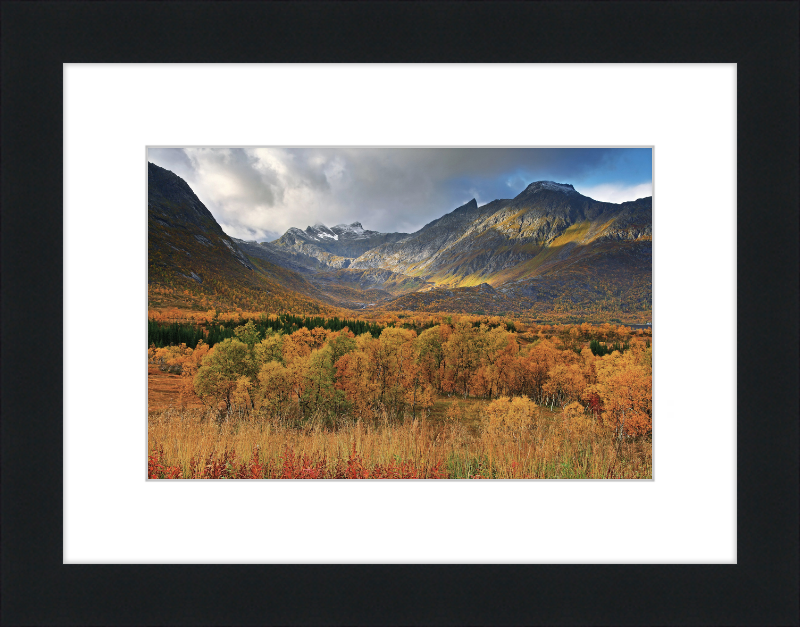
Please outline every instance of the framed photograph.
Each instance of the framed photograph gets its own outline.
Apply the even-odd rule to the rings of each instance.
[[[11,624],[489,623],[791,624],[797,622],[797,327],[797,6],[793,4],[331,3],[7,4],[3,22],[3,491],[3,622]],[[314,273],[294,271],[328,299],[380,308],[365,297],[433,299],[437,290],[498,290],[508,283],[453,274],[456,266],[417,273],[432,289],[387,295],[326,280],[370,251],[332,250],[322,239],[346,239],[341,227],[413,235],[471,200],[442,202],[437,216],[372,202],[363,206],[370,219],[393,213],[385,225],[336,210],[332,195],[313,198],[314,215],[274,213],[275,231],[241,218],[252,203],[246,178],[228,178],[188,151],[165,153],[162,148],[291,148],[299,155],[345,147],[463,151],[486,150],[531,149],[644,147],[651,151],[652,241],[652,461],[647,480],[595,481],[150,481],[145,343],[169,310],[216,313],[228,287],[205,291],[210,269],[176,262],[208,241],[250,272],[284,272],[274,257],[320,266]],[[147,233],[151,162],[184,182],[206,208],[225,198],[214,219],[231,246],[192,231],[192,247]],[[547,193],[616,203],[555,174],[525,171],[532,176],[509,200],[537,182]],[[437,315],[484,316],[487,334],[494,315],[508,328],[527,294],[514,292],[501,311],[424,312]],[[424,333],[420,312],[406,318],[372,320],[377,332]],[[383,155],[372,153],[373,181],[393,191],[403,186]],[[452,390],[462,404],[481,402],[477,369]],[[555,295],[542,313],[568,315],[583,302]],[[238,401],[196,388],[194,394],[227,414]],[[316,241],[268,248],[294,226]],[[572,354],[600,352],[616,340],[586,337]],[[153,352],[151,365],[168,373],[175,356]],[[244,318],[229,329],[239,343],[250,349]],[[374,461],[372,471],[409,462],[401,457]],[[169,269],[173,283],[148,286],[149,278]],[[560,320],[542,317],[518,323],[534,329]],[[164,457],[159,477],[185,467]],[[624,181],[625,165],[609,155],[607,165]],[[496,199],[473,194],[475,212]],[[537,342],[568,343],[570,337],[537,337]],[[648,346],[626,349],[620,336],[619,358]],[[181,153],[193,167],[177,173]],[[424,168],[427,180],[438,180],[434,165]],[[641,315],[627,300],[618,311]],[[487,472],[511,472],[493,460]],[[556,251],[566,265],[572,246]],[[214,180],[217,197],[200,189]]]
[[[322,292],[341,298],[341,284],[332,288],[330,274],[306,273],[299,276],[313,287],[323,276],[326,283],[312,293],[286,292],[287,284],[278,282],[291,276],[286,268],[255,254],[291,253],[294,264],[324,259],[339,265],[362,265],[363,259],[333,253],[340,252],[327,243],[328,251],[318,247],[323,228],[303,230],[307,237],[298,245],[298,236],[287,221],[286,231],[295,243],[267,248],[254,245],[244,253],[236,239],[224,231],[184,179],[153,162],[163,160],[165,153],[176,159],[203,154],[211,163],[197,164],[209,180],[218,181],[211,194],[232,189],[239,199],[245,196],[243,181],[254,179],[242,172],[229,181],[211,166],[216,159],[233,168],[237,162],[253,163],[256,157],[228,148],[225,153],[204,147],[219,145],[218,139],[201,137],[201,153],[168,153],[147,147],[157,143],[148,139],[141,153],[141,169],[132,162],[127,185],[142,185],[142,197],[147,193],[147,219],[142,215],[142,233],[147,235],[147,246],[132,239],[113,242],[114,253],[140,262],[124,285],[139,280],[143,289],[137,293],[120,293],[117,301],[120,311],[140,311],[141,344],[151,344],[144,338],[146,311],[152,326],[178,332],[188,316],[206,313],[213,307],[205,342],[217,342],[198,365],[185,401],[194,403],[193,390],[215,415],[174,412],[158,413],[145,425],[142,419],[148,413],[144,403],[126,405],[129,418],[109,425],[101,413],[78,412],[67,405],[65,441],[85,444],[87,453],[75,455],[65,463],[67,489],[65,553],[68,563],[103,559],[113,561],[152,561],[158,563],[201,561],[284,563],[504,563],[735,561],[735,399],[703,395],[703,388],[687,384],[681,393],[692,400],[688,409],[661,425],[657,422],[651,434],[648,396],[655,401],[653,414],[659,415],[659,385],[689,374],[692,379],[721,390],[732,383],[725,370],[707,373],[700,362],[686,364],[680,351],[679,337],[691,332],[690,321],[684,316],[679,295],[693,294],[696,303],[728,302],[730,311],[735,301],[732,282],[720,282],[711,290],[706,283],[694,285],[691,272],[660,273],[673,259],[657,243],[652,251],[655,319],[668,321],[663,352],[655,349],[652,378],[649,372],[649,335],[636,338],[637,348],[625,349],[630,327],[602,329],[611,319],[595,319],[597,330],[557,324],[571,314],[564,299],[578,296],[586,288],[585,278],[576,279],[573,289],[558,291],[556,287],[581,266],[566,252],[584,240],[584,250],[595,250],[607,264],[627,263],[624,273],[633,286],[625,288],[626,312],[621,302],[612,317],[642,315],[632,310],[644,304],[647,308],[648,268],[648,224],[653,224],[669,241],[678,241],[687,216],[730,236],[722,239],[716,262],[716,276],[728,270],[734,247],[734,164],[727,157],[732,151],[734,68],[731,65],[686,68],[677,82],[678,73],[654,67],[610,68],[520,65],[507,67],[480,66],[415,66],[413,73],[406,66],[192,66],[187,75],[179,65],[148,68],[144,73],[139,67],[66,66],[66,110],[76,112],[75,125],[67,134],[86,138],[67,150],[67,161],[89,164],[89,158],[80,154],[92,148],[101,151],[108,140],[108,132],[93,134],[93,129],[106,128],[99,120],[108,111],[117,116],[123,103],[140,112],[154,106],[136,77],[152,87],[169,83],[176,94],[188,93],[189,83],[215,83],[227,102],[238,85],[252,86],[253,94],[240,94],[238,102],[254,102],[252,115],[241,111],[224,131],[233,136],[232,146],[252,130],[242,123],[266,115],[274,119],[292,120],[297,102],[310,102],[318,84],[329,84],[338,94],[353,91],[366,84],[381,87],[375,102],[363,101],[349,114],[344,98],[332,99],[333,117],[340,121],[331,126],[326,118],[302,118],[302,123],[284,126],[282,132],[267,126],[270,136],[281,146],[310,146],[307,152],[326,144],[331,152],[342,143],[343,127],[355,136],[350,140],[355,147],[367,144],[367,134],[382,147],[399,145],[401,138],[417,146],[426,141],[447,151],[460,150],[453,147],[471,123],[476,135],[460,139],[470,146],[487,146],[491,136],[502,145],[516,137],[523,145],[533,145],[535,136],[547,147],[560,137],[560,142],[600,145],[611,129],[644,114],[638,106],[622,110],[612,101],[594,112],[604,122],[587,121],[571,128],[552,127],[552,138],[543,128],[520,129],[514,120],[530,112],[530,105],[521,99],[515,115],[507,115],[505,127],[498,121],[488,130],[474,123],[470,108],[460,112],[461,118],[449,110],[447,96],[463,82],[484,83],[500,79],[509,83],[558,83],[558,91],[566,98],[571,85],[615,84],[625,76],[655,90],[651,96],[672,111],[687,106],[685,89],[690,86],[693,96],[701,98],[704,109],[691,105],[692,113],[704,123],[704,138],[713,137],[713,145],[695,153],[694,161],[682,152],[682,144],[696,137],[699,130],[682,116],[665,119],[657,129],[635,124],[648,130],[627,145],[642,145],[647,136],[665,153],[661,171],[669,184],[663,198],[657,190],[649,206],[647,200],[626,207],[604,207],[552,180],[557,174],[527,175],[518,155],[505,156],[498,150],[482,159],[500,168],[504,158],[514,158],[514,168],[530,181],[511,198],[497,203],[456,202],[457,216],[445,213],[448,224],[443,236],[457,235],[461,216],[478,213],[489,203],[485,219],[510,223],[518,235],[526,223],[522,241],[510,245],[546,246],[541,251],[511,251],[523,263],[501,268],[512,280],[498,282],[498,289],[516,289],[502,306],[508,323],[524,325],[527,336],[517,339],[520,334],[498,336],[498,342],[510,352],[496,356],[509,362],[499,371],[520,373],[519,380],[503,380],[504,398],[480,398],[489,394],[477,389],[479,367],[488,367],[491,356],[476,353],[477,364],[466,366],[460,361],[463,348],[502,322],[459,308],[488,293],[485,287],[447,283],[467,279],[453,275],[454,259],[462,259],[469,239],[451,251],[439,248],[436,258],[444,261],[449,275],[438,277],[436,268],[422,269],[422,276],[403,274],[401,281],[422,277],[427,282],[412,294],[442,302],[452,309],[437,313],[457,317],[450,320],[420,317],[424,312],[411,312],[410,306],[382,314],[373,307],[352,313],[331,311],[326,319],[322,311],[271,310],[262,317],[264,306],[281,306],[288,293],[292,302],[334,307]],[[632,500],[626,486],[599,493],[590,482],[578,481],[567,499],[566,494],[545,482],[498,481],[495,489],[478,491],[434,482],[371,482],[366,488],[343,482],[314,482],[304,487],[288,488],[268,481],[246,488],[246,482],[224,482],[224,492],[204,482],[192,492],[156,489],[133,472],[125,489],[105,499],[107,516],[95,513],[91,495],[69,479],[84,475],[88,450],[98,449],[93,432],[136,445],[139,471],[147,476],[239,476],[247,472],[268,477],[297,474],[286,466],[299,467],[298,474],[338,477],[355,465],[359,472],[383,476],[403,472],[425,476],[474,476],[503,478],[519,473],[522,477],[565,478],[579,473],[629,479],[639,476],[649,488],[633,488],[641,496]],[[148,537],[145,543],[134,543],[135,530],[145,524],[133,511],[161,510],[167,517],[201,516],[211,498],[224,507],[246,512],[249,530],[242,528],[235,539],[204,543],[208,551],[199,551],[199,538],[185,531],[180,540]],[[433,520],[471,518],[479,526],[492,525],[497,511],[505,511],[510,520],[529,520],[528,529],[535,536],[549,537],[549,543],[516,543],[510,534],[504,541],[475,542],[471,525],[450,530],[446,538],[433,538],[421,529],[414,533],[405,530],[404,517],[387,517],[374,534],[343,522],[352,517],[367,520],[374,512],[408,511],[422,506]],[[642,390],[615,415],[605,415],[617,396],[597,387],[603,409],[594,417],[587,398],[586,406],[576,399],[590,384],[576,385],[575,399],[553,386],[558,371],[576,382],[595,366],[597,384],[608,387],[623,371],[634,377],[622,394],[627,397],[634,390]],[[142,134],[197,134],[207,109],[180,104],[177,95],[171,100],[184,114],[178,128],[175,116],[163,116],[166,129],[153,124],[151,116],[140,115],[142,126],[130,123],[116,134],[113,147],[134,142],[138,146]],[[685,525],[687,490],[691,489],[696,466],[691,474],[683,470],[685,458],[704,438],[685,439],[687,430],[717,438],[721,445],[699,457],[714,485],[713,498],[706,498],[692,510],[697,522]],[[340,340],[345,344],[355,342],[349,355],[312,369],[312,361],[325,358],[328,340],[318,343],[313,333],[344,330],[290,326],[299,323],[311,325],[312,318],[368,323],[375,334],[359,334],[361,345],[345,331]],[[242,351],[242,364],[260,360],[248,355],[267,349],[262,342],[281,342],[277,365],[268,366],[271,381],[259,390],[255,384],[265,385],[259,373],[235,373],[229,380],[210,367],[216,356],[229,349]],[[65,200],[66,232],[91,233],[106,212],[99,203],[94,209],[85,204],[73,212],[73,199],[85,197],[98,180],[97,169],[78,175]],[[619,177],[628,167],[638,168],[645,176],[651,160],[659,168],[658,147],[620,156],[615,151],[585,158],[610,164]],[[280,544],[255,544],[248,539],[259,535],[274,508],[292,510],[298,523],[281,531],[284,542]],[[413,174],[413,164],[391,168],[392,159],[409,159],[408,155],[377,153],[378,147],[366,157],[369,163],[379,163],[379,172],[391,181]],[[645,513],[653,523],[629,530],[630,543],[605,545],[600,538],[616,533],[618,520]],[[118,533],[120,506],[128,512],[125,519],[132,538],[124,546],[98,551],[98,541],[108,528]],[[420,395],[428,396],[433,406],[424,408],[421,397],[406,407],[392,400],[396,389],[405,392],[412,382],[394,381],[412,374],[418,365]],[[713,191],[686,174],[705,163],[712,151],[719,159],[713,177],[729,183]],[[319,502],[327,502],[339,543],[330,543],[314,532]],[[409,321],[443,354],[438,367],[428,367],[419,344],[410,336],[417,332],[402,325]],[[294,94],[293,99],[275,101],[269,110],[256,99],[263,83]],[[391,100],[405,122],[382,127],[368,117],[385,118],[390,111],[385,103],[387,89],[396,96]],[[582,511],[586,503],[605,513],[590,533],[581,527]],[[169,370],[173,358],[170,347],[152,347],[156,378],[162,365]],[[464,219],[464,229],[481,237],[502,238],[504,233],[495,228],[480,230],[482,221]],[[98,385],[67,381],[77,407],[85,393],[96,397]],[[68,257],[68,266],[92,268],[87,245],[74,247],[75,257]],[[475,153],[466,150],[456,154],[457,177],[477,186],[479,177],[464,177],[463,169]],[[590,351],[591,333],[600,332],[599,346],[611,348],[618,356],[582,355],[584,347]],[[414,154],[416,161],[425,160],[425,173],[445,166],[453,157]],[[274,152],[255,153],[277,165],[269,169],[283,172],[289,163],[302,164],[306,158],[299,152],[280,166]],[[487,415],[519,416],[519,426],[501,427],[483,424]],[[437,227],[409,228],[426,247],[435,245]],[[414,114],[421,90],[428,95],[424,110],[436,124],[424,126]],[[83,360],[85,353],[67,354],[68,372],[78,372],[89,367]],[[286,379],[287,397],[280,409],[263,406],[276,401],[273,395]],[[683,202],[684,211],[659,212],[659,201],[680,208],[680,199],[697,196],[699,203]],[[147,373],[143,350],[141,361],[130,366],[131,372],[119,381]],[[492,255],[494,265],[502,263],[502,247],[510,244],[492,244],[484,254]],[[561,108],[556,100],[540,105],[540,117],[546,118]],[[611,366],[607,379],[600,365],[636,357],[629,367]],[[531,153],[549,168],[556,167],[553,152]],[[130,198],[129,208],[118,213],[144,212],[142,199]],[[514,319],[510,309],[529,302],[527,317]],[[696,210],[712,201],[728,209],[700,214]],[[261,339],[267,324],[280,324],[284,331]],[[597,450],[582,466],[573,450]],[[559,519],[535,518],[535,511],[561,511]],[[571,424],[582,418],[592,425],[592,436]],[[332,404],[311,397],[327,385]],[[310,205],[326,205],[330,211],[336,201],[328,194]],[[110,382],[99,387],[110,395],[125,393]],[[437,409],[436,402],[446,405],[439,416],[413,414]],[[116,187],[110,167],[98,178]],[[410,364],[392,369],[392,359],[406,359],[410,350]],[[615,234],[611,242],[603,239],[592,246],[592,235]],[[643,426],[643,432],[625,435],[622,431],[633,424]],[[214,291],[196,292],[199,280],[214,286]],[[374,198],[371,216],[379,217],[381,197]],[[558,274],[527,274],[529,270],[553,268]],[[573,303],[588,314],[592,299]],[[723,360],[732,361],[732,346],[720,350]],[[97,99],[97,86],[102,85],[111,100]],[[509,199],[511,212],[491,210]],[[716,322],[721,331],[726,323],[733,334],[733,318]],[[650,443],[655,442],[653,471],[648,460]],[[201,181],[184,172],[206,198]],[[205,388],[205,378],[229,387]],[[568,164],[576,158],[573,150],[561,154]],[[344,171],[344,152],[332,153]],[[482,96],[484,109],[493,103],[491,93]],[[433,323],[438,328],[426,335],[422,325]],[[219,218],[232,231],[234,217]],[[348,176],[358,179],[361,174],[349,165]],[[252,334],[253,349],[239,339]],[[553,294],[551,301],[540,295],[533,304],[531,294]],[[282,278],[262,281],[263,271]],[[394,443],[371,446],[371,438]],[[121,267],[108,267],[118,281]],[[67,294],[67,319],[74,300]],[[336,223],[352,224],[354,218],[332,220]],[[388,544],[381,541],[387,533],[396,539]],[[378,172],[366,177],[380,185]],[[348,373],[337,376],[330,368],[341,368]],[[252,314],[253,329],[242,319]],[[386,362],[387,368],[377,372],[376,364]],[[569,404],[575,416],[563,416]],[[623,427],[623,416],[636,416]],[[291,285],[301,286],[300,278],[291,278]],[[131,507],[136,496],[143,499],[137,507]],[[88,107],[80,94],[90,93]],[[485,404],[486,408],[475,411],[474,404]],[[431,255],[414,262],[429,263]],[[417,293],[426,286],[437,291]],[[536,372],[543,373],[539,384],[535,381]],[[348,385],[356,385],[355,393],[348,393]],[[374,248],[363,252],[376,258]],[[382,342],[387,325],[388,344]],[[471,429],[466,435],[452,430]],[[262,406],[250,412],[250,403]],[[321,151],[311,156],[318,163]],[[130,350],[137,340],[130,335]],[[204,297],[210,307],[202,311]],[[325,383],[324,369],[327,367],[329,380]],[[190,309],[199,300],[200,310]],[[220,363],[233,363],[227,356]],[[318,214],[311,221],[322,222]],[[71,416],[83,416],[73,423]]]

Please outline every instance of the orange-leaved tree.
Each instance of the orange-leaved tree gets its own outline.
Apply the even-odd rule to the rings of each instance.
[[[248,345],[234,338],[228,338],[217,344],[208,352],[194,378],[194,386],[196,394],[205,402],[216,409],[220,402],[224,402],[226,411],[231,407],[232,395],[241,377],[246,377],[252,381],[256,375],[256,365]]]
[[[645,435],[651,432],[652,426],[652,349],[637,343],[622,354],[616,352],[606,355],[597,361],[597,383],[594,387],[602,402],[603,409],[602,419],[616,430],[619,437]]]

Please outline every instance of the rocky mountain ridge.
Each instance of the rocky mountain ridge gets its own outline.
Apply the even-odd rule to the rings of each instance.
[[[587,246],[607,240],[631,240],[652,238],[652,200],[648,198],[620,204],[600,202],[579,194],[572,186],[548,181],[539,181],[532,184],[512,200],[496,200],[480,207],[474,200],[425,226],[415,233],[397,242],[385,244],[366,252],[349,265],[353,268],[383,268],[442,284],[463,287],[486,282],[497,286],[509,280],[533,276],[551,264],[570,255],[576,246]]]
[[[308,227],[304,230],[294,227],[290,228],[285,234],[270,244],[273,248],[302,254],[316,259],[327,267],[336,269],[349,267],[353,260],[365,252],[385,243],[398,241],[409,235],[405,233],[383,233],[364,229],[360,222],[354,222],[350,224],[340,224],[330,228],[320,223]]]
[[[412,233],[383,233],[365,229],[360,221],[329,227],[320,223],[302,229],[292,228],[274,242],[249,242],[227,236],[182,178],[149,163],[149,238],[151,279],[163,284],[182,283],[205,288],[209,280],[218,294],[226,283],[262,294],[296,294],[305,307],[324,308],[325,304],[359,310],[371,308],[417,310],[481,311],[489,313],[543,311],[557,306],[564,310],[647,311],[651,308],[652,270],[652,198],[645,198],[618,204],[596,201],[579,193],[569,184],[546,181],[534,181],[513,199],[499,199],[481,206],[473,199]],[[235,300],[243,289],[230,289]],[[251,302],[264,301],[256,295]]]

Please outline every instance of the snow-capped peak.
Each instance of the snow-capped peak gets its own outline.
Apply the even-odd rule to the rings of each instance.
[[[314,225],[308,227],[306,231],[313,237],[320,238],[324,238],[338,240],[338,235],[332,231],[328,227],[321,223],[317,223]]]
[[[346,224],[339,224],[333,227],[333,229],[340,233],[351,233],[359,235],[364,233],[364,230],[360,222],[354,222],[348,225]]]
[[[577,193],[573,186],[570,184],[563,184],[550,181],[537,181],[529,185],[526,190],[534,191],[543,190],[556,191],[564,193]]]

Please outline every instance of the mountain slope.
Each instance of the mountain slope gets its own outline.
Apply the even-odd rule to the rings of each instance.
[[[329,228],[322,224],[307,227],[304,231],[296,227],[290,228],[282,237],[269,244],[273,249],[300,254],[313,258],[329,268],[348,268],[353,259],[365,252],[385,243],[397,241],[407,236],[407,233],[382,233],[363,229],[360,221],[348,225],[342,224]]]
[[[168,304],[181,304],[198,309],[213,307],[234,308],[275,312],[334,313],[334,308],[303,292],[312,293],[317,290],[295,272],[265,260],[254,260],[245,255],[231,238],[226,235],[214,218],[185,181],[173,173],[154,164],[148,163],[148,277],[150,305],[156,307]]]
[[[307,255],[278,247],[270,242],[249,242],[231,238],[253,264],[260,268],[263,262],[268,269],[266,274],[288,288],[299,291],[309,296],[339,307],[355,309],[362,309],[371,304],[379,303],[389,300],[395,296],[416,290],[425,285],[424,281],[382,269],[372,270],[356,270],[331,268],[315,258]],[[276,273],[275,267],[281,267],[291,271],[293,275],[281,276]]]
[[[649,322],[652,308],[652,240],[639,239],[619,242],[608,240],[575,249],[572,254],[551,263],[536,276],[506,282],[494,288],[485,282],[476,286],[456,287],[440,284],[431,289],[404,294],[390,301],[376,304],[379,309],[387,311],[413,311],[444,312],[493,315],[520,314],[548,319],[566,316],[572,319],[610,320],[622,316],[628,321]]]
[[[541,180],[530,185],[513,200],[498,200],[478,208],[474,201],[427,225],[416,233],[396,243],[384,245],[365,253],[351,264],[352,268],[383,268],[455,287],[463,287],[485,283],[497,286],[509,281],[534,277],[546,271],[550,266],[577,254],[577,246],[589,246],[601,241],[647,239],[651,238],[651,199],[643,199],[619,205],[595,201],[578,193],[570,186]]]
[[[302,274],[308,274],[318,271],[329,270],[328,266],[316,258],[294,250],[277,246],[272,242],[262,242],[248,241],[231,238],[240,250],[250,257],[254,257],[286,268]]]
[[[440,218],[431,222],[415,233],[393,243],[387,243],[363,254],[350,265],[354,268],[384,268],[398,273],[419,276],[425,275],[427,269],[446,259],[449,250],[455,244],[478,222],[500,210],[510,201],[504,200],[496,200],[479,208],[476,199],[472,200]]]

